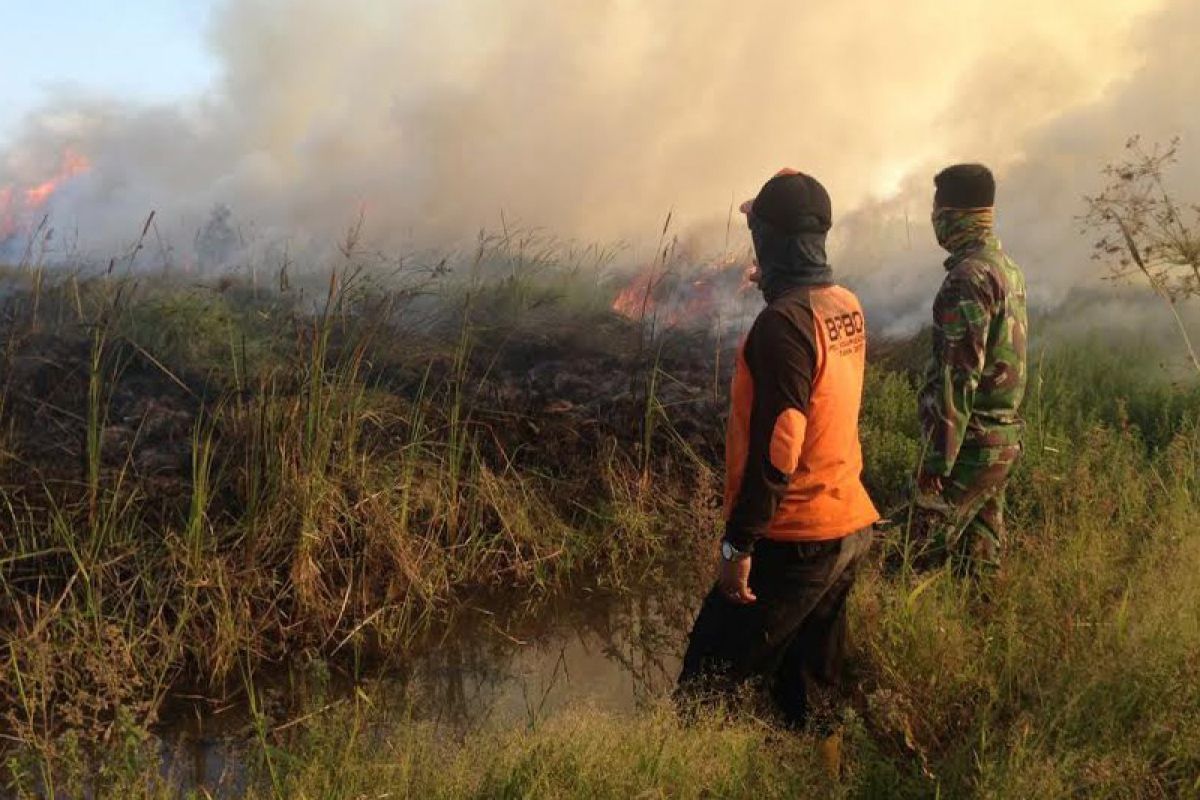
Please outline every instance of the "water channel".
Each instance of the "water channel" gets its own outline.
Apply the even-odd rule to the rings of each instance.
[[[359,691],[376,703],[403,710],[402,718],[430,723],[454,736],[485,727],[527,724],[577,704],[614,713],[631,712],[666,695],[676,679],[688,627],[701,599],[702,577],[691,576],[620,592],[582,591],[542,602],[532,611],[494,602],[464,605],[453,623],[423,639],[391,664],[370,669],[368,678],[352,679],[339,669],[320,668],[316,678],[311,668],[263,670],[254,680],[258,702],[274,731],[302,723],[304,716],[351,701]],[[202,789],[214,797],[238,797],[244,791],[247,744],[254,734],[245,694],[220,706],[191,696],[174,699],[156,732],[163,752],[162,771],[180,790]]]

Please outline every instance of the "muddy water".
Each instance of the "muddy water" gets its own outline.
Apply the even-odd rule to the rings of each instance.
[[[536,613],[510,608],[500,614],[485,604],[467,606],[450,626],[364,680],[313,667],[264,673],[256,680],[256,696],[269,728],[282,731],[313,711],[349,702],[361,691],[377,705],[404,712],[396,715],[430,722],[455,735],[484,727],[524,724],[579,704],[612,712],[627,712],[665,696],[676,678],[688,625],[699,603],[702,581],[691,575],[666,587],[653,585],[616,595],[582,592],[545,602]],[[246,742],[253,736],[249,706],[245,699],[219,707],[179,704],[159,731],[164,755],[163,770],[181,789],[205,789],[215,797],[238,797],[244,787]]]

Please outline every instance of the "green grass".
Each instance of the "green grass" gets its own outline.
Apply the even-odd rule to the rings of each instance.
[[[297,655],[352,661],[407,645],[418,632],[451,616],[457,599],[479,589],[507,589],[546,599],[581,574],[601,583],[631,581],[630,564],[648,567],[708,552],[715,537],[721,419],[690,430],[689,413],[712,398],[712,345],[701,337],[660,337],[635,360],[621,357],[645,345],[645,332],[604,312],[604,289],[584,273],[546,276],[547,256],[478,255],[470,278],[430,294],[370,282],[349,268],[322,287],[280,294],[233,283],[220,291],[157,280],[37,280],[36,320],[27,296],[12,293],[4,303],[0,446],[0,603],[5,605],[0,686],[9,790],[27,796],[48,785],[75,797],[85,784],[119,797],[173,797],[146,729],[171,687],[199,682],[206,691],[236,690],[268,660]],[[663,707],[621,716],[579,707],[525,724],[452,735],[381,704],[365,687],[328,710],[318,697],[285,730],[273,729],[253,702],[246,777],[253,797],[1200,797],[1200,527],[1194,518],[1200,484],[1200,389],[1165,377],[1151,340],[1103,340],[1086,334],[1035,343],[1025,454],[1010,490],[1011,545],[1002,572],[976,583],[882,567],[886,539],[853,596],[854,681],[844,777],[831,785],[819,769],[811,739],[784,734],[743,708],[685,727]],[[867,484],[883,511],[901,507],[919,451],[912,367],[900,346],[869,371],[862,425]],[[501,375],[512,359],[583,358],[624,374],[629,395],[581,438],[575,420],[507,397]],[[698,360],[696,394],[681,390],[679,376]],[[156,468],[161,453],[176,453],[174,471]]]
[[[652,394],[636,390],[613,409],[621,419],[578,435],[576,419],[494,397],[508,388],[493,378],[506,343],[548,319],[568,328],[564,314],[547,310],[546,287],[517,292],[515,266],[500,280],[446,286],[441,302],[413,317],[408,289],[377,286],[352,267],[331,273],[324,293],[272,294],[233,284],[204,289],[162,279],[68,278],[52,285],[38,280],[36,320],[20,274],[4,305],[0,396],[6,415],[0,450],[0,598],[5,648],[0,666],[0,707],[11,742],[41,750],[46,780],[65,730],[110,737],[122,713],[144,726],[154,719],[170,688],[186,684],[217,695],[240,685],[240,670],[307,651],[356,660],[396,652],[431,625],[453,615],[457,597],[479,590],[514,589],[542,598],[582,572],[598,584],[622,583],[638,577],[617,565],[654,559],[671,546],[687,551],[696,541],[661,532],[712,530],[711,471],[677,435]],[[627,362],[627,384],[644,387],[660,365]],[[639,331],[608,314],[603,321],[630,342]],[[572,440],[578,458],[564,458],[563,442]]]
[[[862,797],[1186,797],[1200,794],[1200,685],[1194,680],[1200,657],[1200,535],[1193,515],[1200,486],[1200,430],[1193,416],[1166,446],[1151,448],[1134,428],[1060,421],[1053,415],[1038,421],[1069,447],[1029,452],[1016,479],[1012,546],[1003,572],[976,585],[939,573],[917,575],[868,570],[853,597],[855,712],[847,729],[845,775],[834,787],[821,775],[812,739],[785,735],[746,711],[686,728],[663,710],[619,717],[579,708],[515,732],[492,728],[458,741],[402,718],[384,737],[361,747],[355,734],[389,715],[365,705],[313,722],[307,730],[278,742],[286,756],[256,786],[262,796],[355,797],[388,790],[398,796],[467,797],[746,797],[837,796]],[[884,375],[867,407],[868,432],[878,433],[913,398]],[[1074,378],[1066,372],[1047,374],[1047,383]],[[912,452],[908,441],[895,456]]]

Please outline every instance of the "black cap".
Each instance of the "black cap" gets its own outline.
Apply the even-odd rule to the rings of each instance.
[[[743,205],[742,210],[750,213],[785,235],[793,235],[806,232],[825,233],[831,228],[832,213],[830,195],[818,180],[808,175],[786,168],[766,182],[756,197],[748,203]]]
[[[936,189],[934,201],[937,206],[947,208],[967,209],[992,207],[995,202],[995,183],[994,176],[988,168],[981,164],[956,164],[943,170],[934,177]]]

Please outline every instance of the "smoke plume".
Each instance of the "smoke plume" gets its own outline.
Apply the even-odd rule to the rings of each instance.
[[[105,253],[135,237],[150,209],[184,262],[206,235],[231,248],[232,235],[288,243],[293,251],[330,244],[362,212],[373,243],[398,249],[451,243],[504,221],[585,241],[624,241],[653,242],[669,209],[679,229],[719,241],[732,202],[746,198],[781,165],[794,166],[819,176],[835,203],[834,265],[887,326],[910,326],[928,304],[941,259],[929,231],[930,177],[939,166],[964,158],[992,164],[1000,180],[999,217],[1004,243],[1027,269],[1037,300],[1050,304],[1096,273],[1072,217],[1129,134],[1165,138],[1200,130],[1200,73],[1192,64],[1200,11],[1194,0],[1034,0],[885,3],[878,0],[763,0],[735,5],[719,0],[570,0],[229,0],[215,10],[209,37],[222,77],[202,94],[171,105],[135,105],[118,98],[61,94],[50,99],[0,151],[0,186],[31,187],[57,171],[67,151],[85,156],[90,169],[63,182],[47,207],[60,230],[78,231],[74,244],[85,253]],[[1200,164],[1185,137],[1184,158]],[[212,233],[214,208],[225,226]]]

